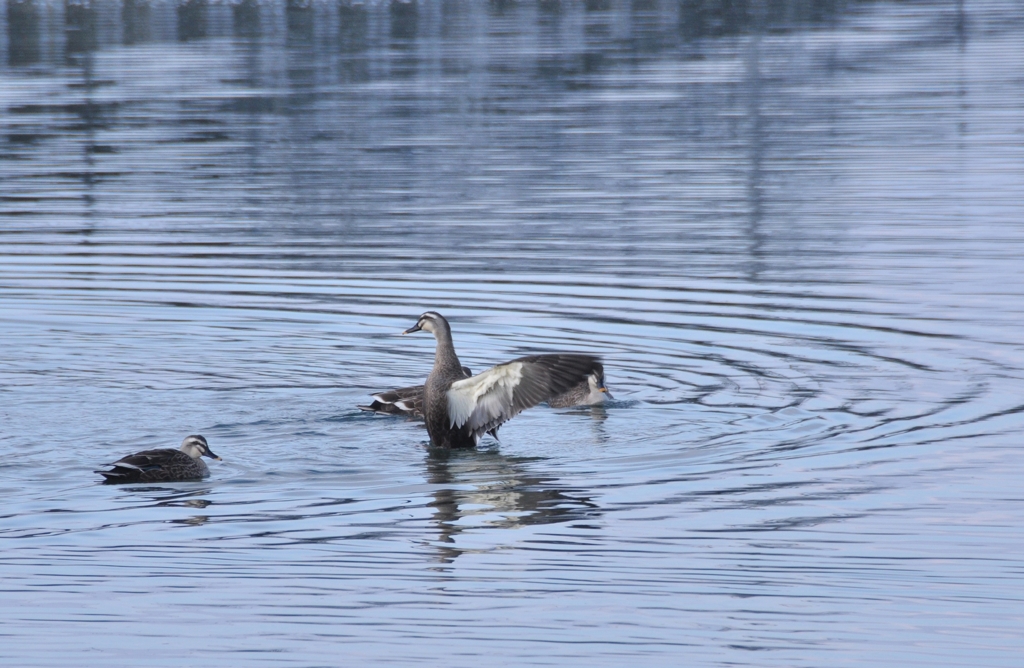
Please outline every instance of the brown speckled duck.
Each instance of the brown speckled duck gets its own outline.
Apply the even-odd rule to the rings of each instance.
[[[603,365],[598,364],[596,368],[585,380],[569,390],[546,401],[551,408],[562,408],[578,406],[590,406],[602,404],[608,399],[614,399],[605,384]]]
[[[209,475],[209,469],[201,459],[202,456],[220,460],[210,449],[205,438],[200,435],[190,435],[184,439],[180,449],[158,449],[148,450],[127,456],[111,464],[114,468],[108,471],[95,471],[105,477],[104,483],[172,482],[202,479]]]
[[[543,402],[549,402],[574,390],[585,383],[589,386],[591,376],[603,379],[603,367],[597,357],[581,354],[551,354],[527,356],[497,365],[467,379],[455,351],[449,322],[437,312],[429,311],[420,316],[416,324],[402,334],[424,331],[433,333],[436,340],[435,363],[424,384],[422,410],[432,446],[442,448],[475,447],[485,432],[495,435],[499,426],[524,410]]]

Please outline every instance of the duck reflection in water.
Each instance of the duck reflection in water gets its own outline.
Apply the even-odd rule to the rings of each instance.
[[[205,496],[212,494],[213,488],[205,485],[196,489],[184,490],[177,487],[145,486],[121,486],[121,491],[129,493],[133,496],[140,495],[148,499],[148,503],[141,503],[139,507],[172,507],[203,510],[214,503]],[[202,525],[209,521],[212,516],[206,515],[193,515],[180,518],[167,520],[171,524],[194,526]]]
[[[425,461],[428,482],[439,487],[433,492],[434,500],[427,505],[434,509],[433,519],[439,534],[437,544],[442,562],[449,563],[464,551],[454,546],[456,536],[465,530],[485,528],[514,529],[527,526],[570,522],[593,519],[600,515],[600,508],[577,490],[557,486],[557,479],[531,471],[531,465],[543,462],[540,458],[508,457],[495,450],[451,450],[431,449]]]

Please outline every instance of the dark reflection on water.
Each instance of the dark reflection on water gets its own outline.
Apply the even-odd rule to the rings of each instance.
[[[1018,665],[1021,651],[1020,435],[1023,431],[1024,147],[1022,8],[1014,2],[289,2],[8,1],[0,15],[0,554],[0,660],[6,665],[330,665],[347,662],[476,666],[499,658],[513,665]],[[430,453],[421,423],[358,412],[370,391],[422,382],[432,362],[432,341],[398,336],[427,307],[450,316],[460,357],[474,369],[541,350],[591,351],[604,357],[615,400],[600,409],[528,410],[475,452]],[[91,470],[131,451],[175,445],[187,433],[203,433],[221,457],[203,483],[103,487]]]
[[[487,516],[486,525],[501,528],[517,528],[523,526],[583,520],[599,516],[599,507],[581,494],[581,490],[571,491],[557,488],[557,478],[543,477],[526,468],[525,464],[543,464],[542,460],[507,457],[494,450],[468,452],[450,452],[432,451],[427,460],[427,482],[440,487],[433,494],[435,499],[428,505],[435,509],[434,518],[441,543],[455,544],[455,536],[463,530],[459,520],[474,514]],[[450,561],[460,554],[461,550],[444,546],[443,551],[444,561]]]

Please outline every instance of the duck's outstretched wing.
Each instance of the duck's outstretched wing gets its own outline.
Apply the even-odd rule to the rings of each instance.
[[[593,356],[577,354],[546,354],[520,358],[491,368],[475,376],[454,382],[448,392],[448,404],[451,426],[465,427],[477,438],[484,433],[493,430],[522,411],[564,392],[587,379],[590,374],[602,369],[599,359]]]

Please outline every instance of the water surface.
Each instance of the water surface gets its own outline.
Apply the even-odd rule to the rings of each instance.
[[[677,3],[673,2],[371,3],[7,2],[0,14],[0,488],[0,659],[11,666],[168,665],[322,666],[387,660],[399,665],[561,665],[624,666],[1020,665],[1024,588],[1021,434],[1024,429],[1024,48],[1024,12],[1016,2]],[[370,391],[422,382],[432,362],[432,339],[397,335],[428,308],[450,317],[462,362],[477,370],[528,353],[562,350],[602,354],[615,400],[604,407],[527,411],[474,451],[432,455],[419,423],[358,412]],[[203,433],[224,460],[203,483],[101,486],[92,470],[136,449],[177,446],[187,433]]]

